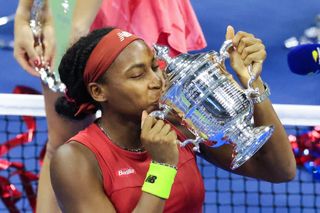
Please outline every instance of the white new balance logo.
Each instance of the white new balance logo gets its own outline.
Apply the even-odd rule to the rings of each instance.
[[[124,169],[118,170],[118,176],[128,175],[131,174],[135,173],[135,170],[131,168],[127,169]]]
[[[128,32],[124,31],[117,33],[118,37],[119,37],[120,41],[122,41],[126,38],[132,36],[132,34]]]

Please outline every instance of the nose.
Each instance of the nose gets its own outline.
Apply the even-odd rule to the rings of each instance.
[[[150,75],[151,77],[149,85],[150,90],[151,89],[161,89],[163,84],[163,81],[161,77],[161,73],[156,72],[152,71],[151,70],[151,75]]]

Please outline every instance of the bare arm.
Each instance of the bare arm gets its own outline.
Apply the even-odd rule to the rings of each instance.
[[[294,178],[296,167],[295,161],[286,132],[273,108],[269,98],[263,102],[254,106],[254,122],[256,126],[265,125],[274,125],[275,130],[272,136],[264,146],[250,159],[242,166],[234,171],[233,172],[243,175],[265,180],[272,182],[277,182],[288,181]],[[238,48],[231,53],[231,63],[237,74],[243,86],[245,87],[249,78],[246,66],[253,63],[253,69],[255,73],[260,73],[262,68],[262,63],[266,56],[264,46],[259,39],[255,39],[253,35],[243,32],[239,32],[234,36],[231,31],[231,35],[227,35],[227,39],[233,39],[233,43]],[[220,148],[216,149],[209,148],[205,146],[201,146],[201,148],[203,155],[208,161],[228,170],[231,162],[232,148],[230,145],[225,145]],[[253,87],[258,87],[261,92],[265,90],[261,79],[260,77],[254,82]]]
[[[72,29],[71,33],[70,42],[73,43],[77,41],[80,37],[87,35],[90,29],[90,27],[94,20],[101,5],[102,1],[103,0],[93,0],[89,1],[85,0],[77,0],[76,3],[74,10],[72,24]]]
[[[52,159],[50,167],[51,181],[56,197],[62,212],[69,213],[76,213],[93,212],[97,213],[108,212],[116,212],[110,201],[103,192],[102,179],[94,154],[92,153],[86,148],[80,144],[76,143],[70,143],[62,146],[57,150]]]

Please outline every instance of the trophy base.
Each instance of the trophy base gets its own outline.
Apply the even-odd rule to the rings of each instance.
[[[254,129],[255,134],[256,138],[254,138],[246,144],[246,146],[241,149],[235,156],[231,164],[230,168],[233,170],[239,167],[255,154],[261,147],[265,144],[272,134],[274,130],[274,126],[262,126]]]

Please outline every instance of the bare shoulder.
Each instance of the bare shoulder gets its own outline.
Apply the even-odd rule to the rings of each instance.
[[[94,211],[99,212],[103,212],[107,209],[113,212],[114,208],[106,195],[105,196],[101,172],[94,154],[85,146],[77,142],[70,142],[70,143],[62,145],[56,152],[51,160],[50,169],[51,182],[59,204],[63,211],[64,212],[90,212]]]
[[[51,161],[51,170],[55,171],[57,175],[60,173],[64,176],[70,175],[69,177],[80,175],[92,175],[97,177],[101,176],[98,164],[94,155],[88,148],[78,142],[72,141],[72,142],[65,144],[58,148]]]

